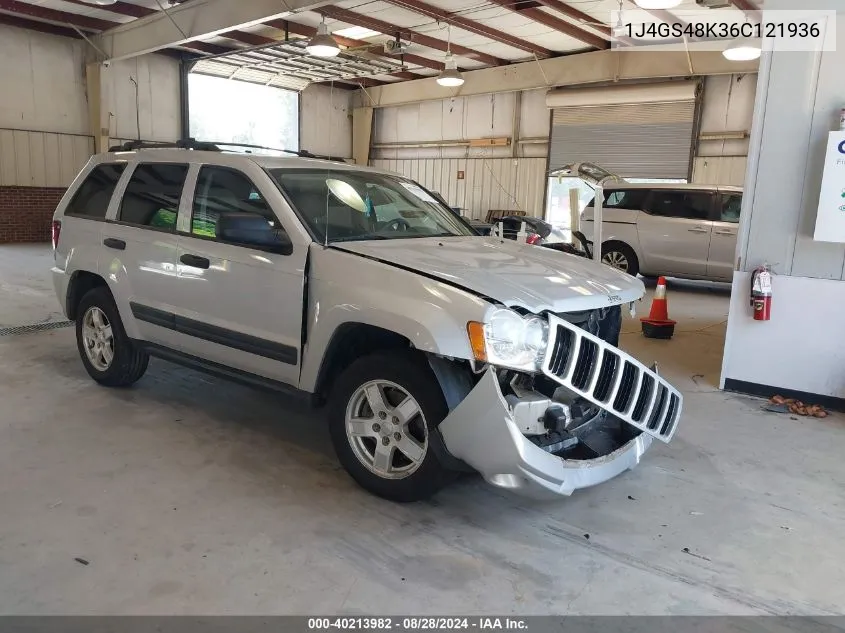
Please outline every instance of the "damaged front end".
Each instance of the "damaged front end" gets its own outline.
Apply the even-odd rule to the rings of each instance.
[[[616,347],[621,325],[620,307],[548,316],[548,340],[540,371],[528,373],[488,365],[480,369],[475,384],[438,427],[448,451],[482,474],[490,484],[531,496],[570,495],[574,490],[602,483],[637,465],[654,438],[668,443],[674,434],[682,409],[682,395],[655,372]]]

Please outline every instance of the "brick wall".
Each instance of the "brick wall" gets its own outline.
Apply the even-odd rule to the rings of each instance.
[[[51,241],[51,223],[53,214],[65,190],[64,188],[6,186],[0,188],[0,243],[47,242]]]

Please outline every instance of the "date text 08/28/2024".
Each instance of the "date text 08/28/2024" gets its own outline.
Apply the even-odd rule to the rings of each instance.
[[[434,617],[416,616],[395,618],[389,617],[373,616],[375,617],[317,617],[308,619],[308,630],[317,631],[340,630],[399,631],[438,631],[461,630],[501,630],[528,631],[528,625],[525,619],[508,617]]]

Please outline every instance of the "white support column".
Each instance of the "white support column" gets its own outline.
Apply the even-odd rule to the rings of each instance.
[[[86,88],[88,100],[89,122],[90,133],[94,138],[94,153],[99,153],[107,151],[110,145],[110,115],[108,106],[110,85],[108,78],[110,69],[99,62],[94,62],[86,64]]]

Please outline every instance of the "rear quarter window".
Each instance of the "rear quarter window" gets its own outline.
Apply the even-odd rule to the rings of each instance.
[[[102,164],[95,167],[84,180],[66,208],[64,214],[66,216],[75,216],[96,219],[104,219],[117,183],[126,167],[126,163],[114,163],[112,164]]]

